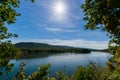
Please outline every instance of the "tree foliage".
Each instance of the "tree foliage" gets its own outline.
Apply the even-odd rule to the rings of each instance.
[[[20,0],[0,0],[0,41],[4,39],[7,39],[12,36],[16,37],[18,35],[10,33],[8,31],[7,25],[6,27],[7,24],[10,25],[14,23],[15,23],[17,15],[18,16],[20,16],[20,12],[19,14],[16,10],[16,8],[19,8],[20,2]],[[33,1],[35,0],[30,0]]]
[[[23,63],[19,66],[19,70],[18,71],[12,79],[13,80],[52,80],[50,79],[49,79],[48,75],[49,71],[48,70],[50,66],[50,64],[39,65],[38,67],[38,71],[33,72],[32,74],[27,77],[24,71],[26,66],[26,63],[25,62],[21,62]]]
[[[91,30],[98,29],[102,29],[110,33],[111,34],[115,34],[119,33],[120,29],[120,14],[119,16],[120,12],[120,0],[85,0],[85,2],[82,6],[85,16],[84,19],[85,20],[87,21],[86,28],[89,29],[93,29]]]
[[[85,0],[85,2],[82,6],[85,17],[84,16],[84,20],[87,20],[86,29],[90,29],[93,30],[98,29],[104,31],[106,31],[109,35],[110,39],[109,48],[111,52],[114,56],[109,60],[116,63],[115,64],[107,62],[107,66],[104,72],[99,72],[98,68],[90,67],[90,66],[87,68],[79,67],[78,72],[76,72],[72,78],[76,80],[77,79],[83,79],[88,80],[93,79],[91,80],[98,78],[96,75],[102,77],[103,80],[113,80],[120,79],[120,75],[119,77],[120,71],[119,73],[120,67],[120,0]],[[14,47],[14,45],[12,45],[11,41],[5,39],[9,39],[11,37],[17,37],[17,35],[8,32],[8,28],[7,25],[10,25],[15,23],[16,21],[16,17],[21,15],[16,11],[16,8],[20,8],[19,7],[21,0],[0,0],[0,68],[5,66],[6,72],[7,70],[6,74],[11,70],[12,64],[8,64],[10,59],[12,59],[19,55],[19,50]],[[39,76],[39,79],[44,78],[49,80],[48,77],[43,77],[47,75],[48,65],[45,66],[39,68],[41,68],[39,71],[32,74],[34,76],[30,77],[32,76],[29,77],[31,80],[38,79]],[[15,74],[14,80],[15,80],[22,79],[20,80],[26,79],[25,76],[24,72],[22,72],[22,70],[25,65],[24,62],[21,66],[22,69],[20,71],[16,76]],[[65,80],[71,80],[66,76],[61,73],[59,73],[58,80],[60,80],[60,78],[63,78]],[[93,73],[97,73],[98,71],[98,74],[91,74]],[[56,78],[52,79],[50,80],[56,80],[54,79]],[[31,0],[32,2],[35,0]],[[1,74],[2,74],[1,70],[0,73]],[[83,77],[86,76],[88,77]],[[92,72],[91,70],[92,68]]]
[[[5,68],[7,72],[8,73],[10,69],[10,66],[8,66],[12,64],[9,64],[10,59],[16,58],[19,54],[20,53],[18,49],[16,48],[15,47],[11,42],[10,40],[7,40],[11,37],[17,37],[17,34],[13,34],[8,32],[8,26],[15,23],[16,21],[16,17],[21,15],[16,11],[16,8],[19,8],[20,2],[20,0],[0,0],[0,69],[3,67],[5,67]],[[2,74],[1,70],[0,70],[0,74]],[[35,0],[31,0],[32,2]]]
[[[17,16],[21,15],[17,13],[15,9],[15,8],[19,7],[19,1],[17,0],[10,0],[12,1],[8,0],[0,0],[0,66],[1,68],[5,67],[6,71],[7,74],[10,70],[12,68],[8,65],[12,65],[10,64],[9,63],[10,59],[15,58],[19,53],[18,49],[14,47],[15,46],[11,44],[11,41],[5,40],[3,39],[7,39],[13,36],[16,37],[18,36],[15,34],[10,33],[9,34],[8,29],[6,25],[15,23],[16,17]],[[1,74],[3,74],[2,72],[4,71],[1,71]]]
[[[104,31],[106,31],[110,38],[109,46],[110,52],[110,54],[111,52],[114,56],[109,60],[113,62],[113,61],[117,64],[112,66],[117,68],[120,62],[120,3],[119,5],[120,1],[120,0],[85,0],[85,3],[81,6],[83,10],[84,14],[84,20],[88,21],[87,22],[87,24],[85,26],[86,29],[96,30],[97,29]]]
[[[110,71],[108,73],[107,69],[97,65],[95,63],[91,63],[87,66],[86,67],[80,66],[76,69],[76,71],[71,75],[73,76],[69,76],[61,72],[57,72],[56,76],[54,77],[50,77],[49,74],[49,70],[50,64],[39,65],[38,69],[39,67],[38,71],[33,72],[31,75],[26,76],[26,73],[24,72],[26,63],[24,61],[20,66],[18,71],[14,77],[13,76],[12,80],[120,80],[120,76],[118,71],[112,71],[114,72]]]

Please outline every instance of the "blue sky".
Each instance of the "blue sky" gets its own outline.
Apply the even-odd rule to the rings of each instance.
[[[16,33],[20,36],[19,37],[15,39],[12,39],[14,43],[19,42],[38,42],[47,43],[55,45],[65,45],[78,47],[95,48],[100,49],[107,48],[108,38],[105,32],[101,32],[97,30],[96,31],[84,30],[84,27],[86,23],[86,21],[83,21],[83,17],[84,17],[82,10],[80,7],[80,5],[85,1],[83,0],[36,0],[35,3],[27,2],[26,2],[23,0],[21,3],[20,8],[16,10],[23,15],[19,16],[21,17],[17,17],[17,22],[9,27],[9,32]],[[59,5],[61,6],[58,6]]]

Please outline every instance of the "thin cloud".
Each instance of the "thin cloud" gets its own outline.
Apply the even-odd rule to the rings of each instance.
[[[56,28],[52,28],[50,27],[48,28],[49,27],[45,28],[47,30],[51,32],[67,32],[71,33],[75,32],[73,33],[80,32],[80,30],[70,29],[58,28],[54,27]]]
[[[80,25],[80,24],[67,23],[66,21],[66,23],[58,24],[52,24],[47,22],[45,23],[40,23],[42,24],[39,23],[34,25],[38,27],[38,29],[41,29],[53,32],[59,31],[60,32],[76,32],[76,33],[81,31],[79,28],[79,31],[76,27]]]
[[[63,30],[66,32],[70,32],[70,33],[74,32],[75,33],[80,32],[80,30],[74,30],[76,29],[72,30],[74,29],[70,29],[68,30]]]
[[[46,30],[54,32],[55,30],[55,32],[58,31],[62,31],[62,29],[60,28],[45,28]]]

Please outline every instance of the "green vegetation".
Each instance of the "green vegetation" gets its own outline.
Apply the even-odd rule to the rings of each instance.
[[[1,75],[3,74],[4,75],[8,73],[13,65],[11,64],[9,64],[9,60],[14,58],[18,57],[19,53],[20,53],[18,49],[14,47],[15,46],[11,43],[12,42],[8,40],[8,38],[13,37],[17,37],[17,35],[15,34],[9,33],[6,25],[9,25],[15,23],[16,17],[17,16],[21,15],[20,14],[16,12],[15,8],[18,8],[19,6],[19,1],[17,0],[11,0],[13,1],[9,0],[0,0],[0,76]],[[2,68],[6,68],[5,69],[6,72],[2,72],[1,68],[2,70]]]
[[[83,19],[87,21],[86,28],[87,29],[89,29],[93,30],[98,29],[107,33],[110,38],[109,47],[110,53],[114,55],[106,64],[106,67],[104,68],[100,67],[99,69],[98,66],[91,64],[87,67],[79,67],[73,76],[69,77],[65,75],[62,73],[58,73],[56,79],[54,78],[50,78],[47,76],[48,70],[49,65],[41,66],[38,72],[34,72],[31,76],[27,78],[22,70],[24,69],[22,69],[25,65],[26,64],[22,64],[20,68],[20,70],[15,76],[13,79],[13,80],[120,80],[120,0],[85,0],[85,2],[82,6],[84,13],[85,17]],[[19,54],[19,50],[12,45],[11,41],[7,40],[5,39],[7,39],[13,36],[13,37],[17,37],[17,35],[15,34],[9,33],[7,28],[6,25],[7,24],[9,25],[15,23],[16,19],[16,17],[20,15],[20,14],[16,12],[16,8],[19,8],[20,0],[0,0],[0,53],[0,68],[1,68],[5,67],[6,71],[6,73],[0,72],[1,76],[3,74],[8,74],[8,73],[13,65],[14,64],[9,64],[9,60],[13,58],[16,58]]]
[[[16,59],[18,58],[20,54],[20,50],[15,47],[9,39],[9,38],[13,37],[17,37],[17,34],[13,34],[8,32],[8,28],[7,25],[10,25],[15,23],[16,19],[17,16],[21,16],[20,15],[16,10],[16,8],[19,8],[20,0],[0,0],[0,75],[7,75],[10,71],[12,68],[13,64],[9,64],[9,61],[12,59]],[[5,69],[4,73],[3,71],[2,68],[3,69]],[[32,2],[35,0],[31,0]]]
[[[80,48],[69,47],[67,46],[63,46],[51,45],[43,43],[39,43],[27,42],[20,42],[22,43],[18,43],[14,45],[21,50],[21,55],[23,56],[33,54],[34,56],[35,53],[40,54],[44,53],[44,54],[48,53],[49,54],[54,54],[57,53],[55,54],[60,53],[80,53],[81,54],[88,53],[92,52],[88,49]]]
[[[85,0],[85,2],[82,6],[84,14],[85,15],[84,20],[88,21],[87,22],[86,27],[85,25],[86,29],[96,30],[97,29],[103,31],[105,31],[109,37],[110,38],[109,45],[109,51],[113,56],[110,60],[109,58],[109,62],[107,62],[106,67],[109,74],[109,79],[107,80],[120,80],[119,76],[120,72],[120,3],[119,5],[120,1],[120,0]]]
[[[33,48],[29,49],[22,49],[23,52],[27,52],[28,54],[31,53],[35,53],[33,52],[38,53],[78,53],[82,54],[86,53],[90,53],[90,50],[86,49],[74,48],[41,48],[33,49],[35,48],[31,49]]]
[[[110,53],[114,55],[110,60],[111,64],[114,68],[116,70],[119,72],[120,68],[120,63],[119,65],[120,61],[120,3],[119,5],[120,1],[120,0],[85,0],[85,2],[82,6],[84,14],[85,15],[84,20],[88,21],[87,22],[86,26],[84,27],[87,29],[95,30],[98,29],[102,31],[105,31],[108,35],[110,39],[109,45],[109,49]],[[111,65],[110,68],[111,70]]]
[[[33,72],[31,75],[26,76],[26,74],[24,72],[26,63],[25,65],[24,61],[20,66],[19,70],[13,78],[13,80],[120,80],[120,76],[118,72],[119,71],[108,71],[108,69],[106,68],[104,68],[95,64],[96,63],[90,63],[87,67],[79,66],[73,74],[72,76],[68,76],[65,74],[61,72],[58,72],[55,77],[49,77],[49,70],[50,64],[40,65],[39,64],[38,71]]]

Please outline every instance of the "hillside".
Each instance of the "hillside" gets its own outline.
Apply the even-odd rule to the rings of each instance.
[[[30,42],[19,42],[21,43],[17,43],[16,42],[15,47],[20,48],[72,48],[74,47],[64,46],[52,45],[44,43],[40,43]]]
[[[15,47],[20,48],[22,52],[33,53],[89,53],[92,52],[88,49],[82,48],[77,48],[66,46],[65,46],[51,45],[43,43],[39,43],[29,42],[22,42],[15,44]]]

